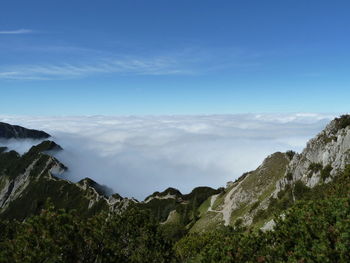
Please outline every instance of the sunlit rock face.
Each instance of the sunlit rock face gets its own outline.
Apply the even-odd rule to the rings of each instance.
[[[272,199],[279,199],[279,193],[282,193],[285,189],[293,189],[295,185],[301,184],[311,188],[315,187],[317,184],[330,182],[337,174],[343,171],[346,165],[350,164],[350,115],[345,115],[330,122],[322,132],[308,142],[306,147],[300,154],[290,151],[286,153],[276,153],[268,156],[260,166],[255,170],[244,174],[234,182],[229,182],[223,192],[218,195],[212,196],[208,202],[207,210],[196,223],[193,228],[197,231],[201,231],[219,224],[230,225],[234,224],[239,219],[246,225],[250,225],[254,223],[253,219],[259,211],[265,211],[269,206]],[[268,229],[272,228],[272,221],[265,221],[266,227],[261,229]],[[292,198],[294,202],[296,199],[292,190]]]
[[[350,161],[350,119],[349,114],[336,119],[329,123],[326,128],[315,137],[308,142],[306,147],[301,154],[296,154],[290,163],[287,168],[286,175],[289,174],[277,183],[276,193],[287,185],[299,180],[305,183],[309,187],[313,187],[321,181],[329,182],[336,174],[343,170]]]

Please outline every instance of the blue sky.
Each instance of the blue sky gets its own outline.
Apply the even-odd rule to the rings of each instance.
[[[196,114],[266,112],[278,113],[289,112],[347,112],[350,92],[350,1],[269,1],[192,1],[186,0],[106,1],[21,1],[2,1],[0,11],[0,87],[1,97],[0,110],[1,114],[26,115],[65,115]]]

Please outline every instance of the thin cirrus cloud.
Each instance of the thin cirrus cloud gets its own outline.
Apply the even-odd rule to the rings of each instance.
[[[33,30],[27,29],[19,29],[15,30],[4,30],[0,31],[0,35],[12,35],[25,34],[29,34],[34,32]]]
[[[79,64],[67,63],[54,65],[50,64],[34,65],[24,65],[10,66],[5,70],[0,70],[0,79],[15,80],[41,80],[64,79],[79,78],[97,74],[110,73],[145,75],[164,75],[187,74],[193,74],[193,71],[185,69],[179,62],[170,57],[156,57],[152,58],[129,58],[105,59],[83,64]]]
[[[66,177],[74,181],[89,177],[102,184],[106,185],[123,196],[133,196],[141,200],[153,192],[163,190],[170,186],[180,189],[183,193],[190,192],[195,186],[206,186],[217,187],[224,186],[227,181],[234,180],[244,172],[254,169],[260,164],[267,155],[277,151],[295,150],[301,151],[308,140],[315,136],[335,116],[324,114],[243,114],[239,115],[167,116],[133,116],[49,117],[0,116],[0,121],[16,124],[31,128],[44,130],[53,135],[53,139],[65,149],[55,157],[69,167]],[[23,153],[35,142],[19,143],[9,142],[5,144]]]
[[[51,59],[52,63],[43,62],[3,65],[0,68],[0,80],[46,80],[69,79],[83,78],[100,74],[135,75],[148,75],[152,76],[163,75],[196,75],[224,69],[240,69],[255,68],[261,66],[257,58],[248,52],[231,48],[226,48],[222,50],[199,48],[186,48],[182,50],[172,51],[166,51],[150,55],[141,54],[137,56],[133,55],[122,55],[113,52],[68,46],[49,46],[47,47],[21,47],[21,51],[25,50],[26,52],[36,54],[35,58]],[[56,57],[59,52],[60,56]],[[44,51],[45,55],[41,55]]]

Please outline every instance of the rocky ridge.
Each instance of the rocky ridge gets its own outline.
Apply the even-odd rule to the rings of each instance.
[[[301,154],[296,154],[288,166],[284,178],[277,182],[274,194],[276,196],[279,191],[284,189],[288,185],[292,184],[299,180],[311,188],[322,182],[330,182],[334,176],[345,168],[346,165],[350,163],[350,117],[346,116],[343,116],[330,122],[322,132],[308,142],[306,147]]]
[[[129,204],[136,202],[135,199],[123,198],[117,194],[109,196],[104,192],[105,188],[92,180],[88,178],[86,178],[76,183],[61,178],[61,175],[69,169],[50,154],[54,151],[59,151],[63,149],[53,141],[44,141],[32,148],[22,156],[14,151],[0,153],[0,218],[10,218],[23,219],[32,214],[34,214],[42,208],[49,197],[53,203],[57,208],[76,209],[83,215],[88,216],[101,211],[111,211],[120,212],[127,208]]]
[[[142,203],[132,198],[124,198],[117,194],[110,195],[105,187],[90,179],[86,178],[75,184],[59,177],[68,169],[51,155],[52,152],[63,150],[60,146],[51,141],[45,141],[38,145],[31,148],[27,153],[22,156],[15,152],[4,148],[0,148],[0,217],[21,219],[40,210],[47,198],[50,197],[56,208],[77,209],[83,216],[89,216],[102,211],[121,213],[130,206],[150,210],[157,220],[164,226],[180,225],[187,230],[194,232],[200,232],[215,228],[222,225],[234,225],[238,222],[267,230],[272,228],[275,223],[271,220],[274,212],[283,214],[283,209],[287,209],[292,203],[298,200],[300,192],[331,181],[350,163],[350,115],[345,115],[332,121],[325,129],[307,143],[306,147],[300,154],[289,151],[285,153],[279,152],[269,155],[256,170],[245,173],[234,182],[228,182],[226,187],[215,190],[209,187],[197,187],[190,193],[185,195],[176,189],[169,188],[162,192],[156,192],[146,198]]]
[[[325,129],[307,143],[306,147],[300,154],[291,152],[283,153],[275,153],[266,158],[262,164],[254,171],[243,174],[242,176],[233,183],[229,182],[226,188],[221,194],[212,196],[204,203],[205,211],[193,227],[193,231],[202,231],[222,224],[227,225],[232,225],[239,220],[246,225],[250,225],[254,224],[265,230],[273,228],[272,215],[263,217],[264,212],[270,211],[279,200],[288,207],[288,203],[286,199],[289,194],[293,198],[288,202],[294,202],[298,199],[296,191],[300,188],[305,189],[310,189],[320,184],[327,183],[331,181],[350,164],[350,115],[345,115],[334,120],[327,125]]]
[[[11,138],[22,139],[46,139],[50,137],[51,137],[51,135],[43,131],[41,131],[30,129],[25,128],[21,126],[15,125],[11,125],[6,123],[0,122],[0,138],[11,139]]]

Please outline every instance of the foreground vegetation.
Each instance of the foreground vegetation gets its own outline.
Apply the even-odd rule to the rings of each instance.
[[[300,202],[287,212],[284,219],[280,217],[276,221],[276,225],[274,231],[263,232],[261,231],[246,231],[246,228],[237,225],[234,227],[224,228],[218,231],[202,234],[195,234],[189,235],[179,241],[175,246],[175,250],[180,261],[187,262],[350,262],[350,199],[335,198],[318,201],[308,201]]]
[[[254,228],[247,228],[242,226],[238,220],[234,227],[221,227],[214,231],[203,233],[187,233],[184,229],[181,235],[171,236],[165,226],[158,223],[150,211],[134,207],[121,214],[108,215],[104,213],[98,214],[86,220],[73,211],[56,210],[48,203],[39,215],[32,216],[23,222],[13,221],[1,221],[0,226],[0,262],[350,262],[350,200],[349,196],[350,182],[350,167],[344,173],[335,178],[331,183],[319,185],[313,189],[308,189],[304,187],[297,202],[289,205],[288,210],[284,211],[284,216],[276,216],[274,231],[263,232]]]
[[[87,220],[80,217],[76,212],[72,211],[67,213],[63,210],[56,211],[52,206],[48,205],[39,215],[34,216],[22,223],[14,221],[10,222],[1,222],[0,227],[1,231],[0,242],[0,262],[122,262],[169,262],[172,257],[172,250],[170,244],[162,238],[156,224],[152,220],[147,212],[131,209],[120,215],[116,215],[108,217],[104,214],[97,215]]]

